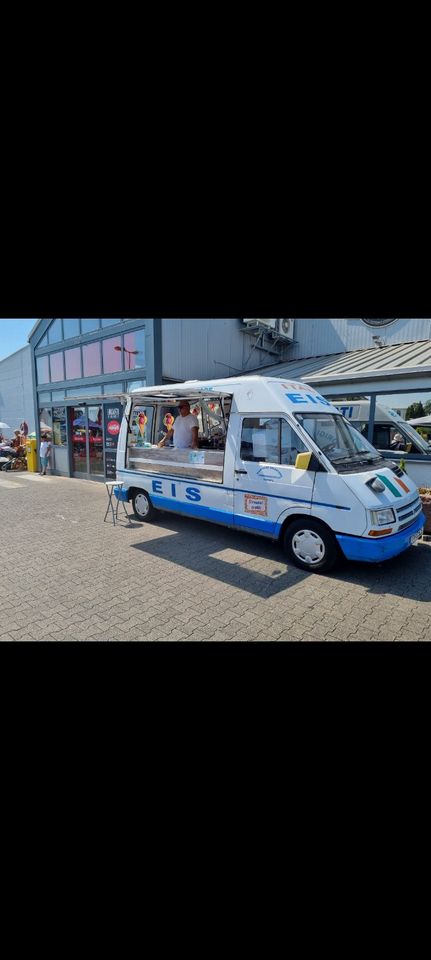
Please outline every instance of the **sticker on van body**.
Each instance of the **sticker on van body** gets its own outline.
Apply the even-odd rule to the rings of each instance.
[[[195,464],[205,464],[205,451],[193,451],[189,453],[188,458],[189,462]]]
[[[244,494],[244,512],[250,514],[262,516],[268,516],[268,498],[264,496],[260,496],[249,494]]]
[[[282,479],[283,475],[280,471],[273,467],[263,467],[257,472],[257,476],[265,480],[271,480]]]

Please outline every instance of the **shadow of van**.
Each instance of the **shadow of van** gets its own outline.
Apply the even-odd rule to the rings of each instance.
[[[392,595],[430,603],[431,546],[422,543],[397,557],[380,564],[367,564],[340,559],[335,567],[326,575],[305,572],[288,562],[280,544],[269,540],[208,523],[165,513],[155,524],[151,524],[151,538],[131,546],[153,558],[164,559],[183,568],[261,598],[270,598],[297,585],[311,576],[362,586],[368,593],[375,595]],[[153,536],[158,527],[164,534],[160,537]]]
[[[163,530],[163,536],[132,544],[134,548],[150,556],[177,564],[189,572],[196,573],[261,598],[270,598],[308,578],[310,574],[287,563],[281,547],[264,538],[243,534],[221,526],[172,515],[157,520],[157,527]],[[156,525],[151,525],[153,534]]]

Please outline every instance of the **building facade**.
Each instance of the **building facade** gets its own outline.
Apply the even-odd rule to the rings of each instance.
[[[293,330],[293,341],[288,352],[288,356],[280,359],[297,360],[337,354],[373,348],[377,343],[376,336],[383,346],[391,346],[431,339],[431,319],[409,319],[345,318],[343,319],[295,319]]]
[[[6,422],[10,429],[1,431],[6,435],[11,436],[14,430],[19,428],[22,422],[26,421],[31,433],[35,428],[35,411],[33,389],[31,346],[26,346],[0,361],[0,422]]]
[[[34,420],[39,440],[42,433],[48,432],[53,440],[52,469],[58,474],[102,481],[115,475],[116,444],[124,394],[140,386],[196,379],[215,379],[265,371],[269,375],[309,380],[323,392],[333,396],[373,395],[373,403],[382,392],[425,390],[425,383],[430,383],[427,362],[428,351],[420,351],[420,344],[431,344],[431,319],[382,319],[374,318],[261,320],[237,318],[227,319],[48,319],[38,320],[30,333],[28,391],[32,383]],[[419,371],[413,367],[416,345],[424,365]],[[391,369],[392,350],[396,352],[396,369]],[[334,372],[331,367],[335,362],[342,365]],[[361,380],[358,374],[362,369],[365,375]]]
[[[224,377],[247,370],[251,364],[265,366],[288,355],[290,341],[275,342],[265,329],[257,338],[240,319],[45,319],[37,321],[29,336],[34,409],[38,441],[44,432],[53,438],[52,469],[57,474],[95,480],[114,477],[118,427],[122,413],[122,394],[140,386],[191,379]]]

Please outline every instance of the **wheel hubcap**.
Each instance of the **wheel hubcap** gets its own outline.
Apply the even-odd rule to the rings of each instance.
[[[149,503],[147,499],[144,495],[140,494],[135,498],[135,507],[138,514],[143,517],[147,516],[149,511]]]
[[[314,565],[320,562],[323,558],[325,554],[325,546],[323,541],[317,533],[311,530],[300,530],[294,536],[292,540],[292,548],[295,556],[303,562],[309,564]]]

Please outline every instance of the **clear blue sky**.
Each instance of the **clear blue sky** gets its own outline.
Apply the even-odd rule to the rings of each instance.
[[[29,333],[36,321],[35,319],[0,319],[0,361],[17,350],[27,345],[27,338]]]

